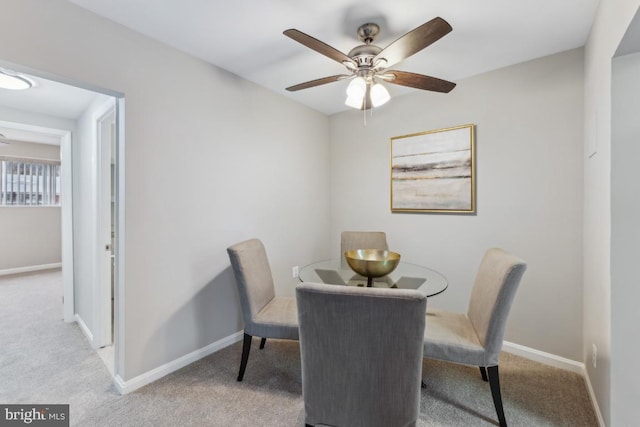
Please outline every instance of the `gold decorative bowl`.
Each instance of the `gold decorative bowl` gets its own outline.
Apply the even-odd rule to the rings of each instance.
[[[401,257],[399,253],[384,250],[372,249],[358,249],[354,250],[345,251],[344,255],[349,266],[353,271],[367,278],[375,278],[385,276],[391,273],[397,266]]]

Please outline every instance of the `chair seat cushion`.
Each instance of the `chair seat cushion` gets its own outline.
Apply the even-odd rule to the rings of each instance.
[[[295,298],[291,297],[274,297],[253,319],[252,325],[245,325],[245,332],[251,335],[256,336],[273,338],[299,340],[297,306]]]
[[[488,366],[485,357],[485,351],[471,322],[466,314],[429,309],[426,315],[426,320],[424,340],[424,357],[428,358],[448,361],[475,366]]]

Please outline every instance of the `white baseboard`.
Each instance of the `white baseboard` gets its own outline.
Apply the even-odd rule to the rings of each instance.
[[[602,416],[602,414],[599,408],[596,396],[591,383],[590,378],[587,371],[585,366],[583,370],[583,375],[587,388],[596,416],[598,423],[600,427],[605,427],[606,425]]]
[[[60,268],[62,267],[62,262],[56,263],[40,265],[23,267],[13,268],[0,270],[0,276],[10,275],[45,270]]]
[[[136,390],[171,373],[239,341],[243,339],[243,331],[238,332],[212,343],[205,347],[201,348],[181,357],[126,381],[121,378],[119,374],[114,377],[114,383],[120,394],[127,394]]]
[[[81,330],[87,338],[92,348],[96,348],[94,344],[94,338],[92,333],[83,320],[80,316],[80,315],[76,313],[74,317],[74,318],[76,322],[79,326]]]
[[[504,341],[503,346],[504,351],[547,365],[567,370],[583,375],[585,367],[583,363],[555,355],[531,348],[506,341]]]

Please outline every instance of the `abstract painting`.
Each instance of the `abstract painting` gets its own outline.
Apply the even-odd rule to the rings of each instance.
[[[475,201],[474,124],[465,125],[400,136],[391,138],[391,212],[434,212],[475,213]]]

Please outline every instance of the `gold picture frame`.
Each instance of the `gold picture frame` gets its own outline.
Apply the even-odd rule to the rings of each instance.
[[[390,143],[391,147],[390,200],[392,212],[471,213],[475,213],[476,206],[475,193],[475,125],[467,124],[458,126],[393,137]]]

